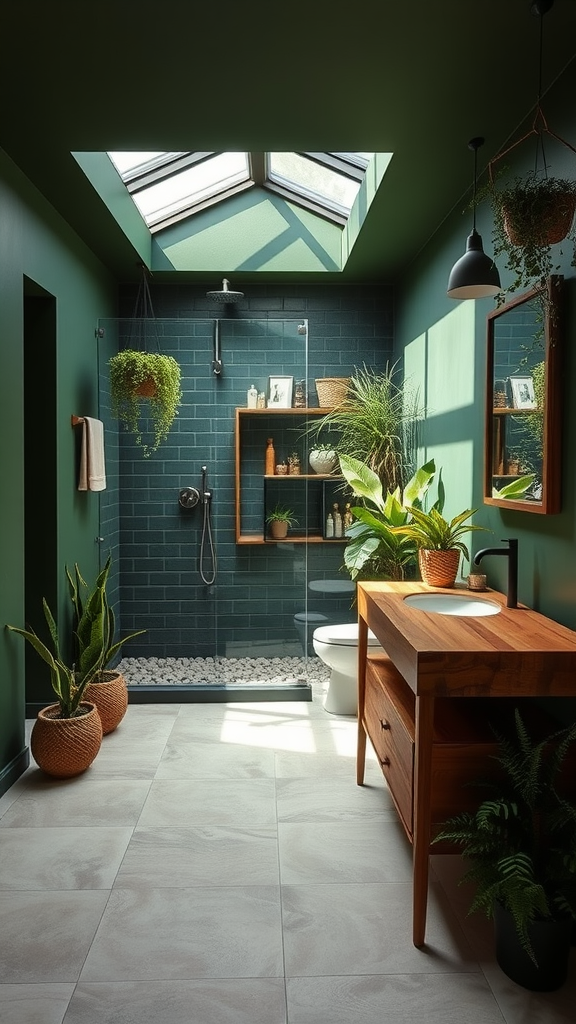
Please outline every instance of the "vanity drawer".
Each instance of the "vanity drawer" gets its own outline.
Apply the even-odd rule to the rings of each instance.
[[[415,700],[405,681],[395,669],[387,656],[370,656],[367,664],[364,724],[380,764],[389,789],[407,832],[411,838],[413,829],[412,800],[414,749],[413,707],[410,711],[410,705]]]

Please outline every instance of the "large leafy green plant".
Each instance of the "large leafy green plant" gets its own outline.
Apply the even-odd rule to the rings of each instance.
[[[484,911],[489,918],[493,915],[494,902],[498,901],[512,914],[522,946],[535,962],[535,958],[528,930],[531,921],[569,914],[576,920],[576,806],[559,793],[559,778],[568,750],[576,738],[576,723],[536,742],[530,736],[517,708],[514,733],[509,737],[500,734],[498,760],[503,778],[497,783],[487,783],[489,796],[482,800],[474,813],[464,812],[447,820],[433,842],[448,841],[459,845],[469,866],[461,881],[474,881],[476,888],[469,912]]]
[[[418,549],[445,551],[457,549],[469,560],[470,556],[467,546],[461,539],[466,533],[475,531],[486,530],[485,527],[469,524],[468,521],[477,509],[467,509],[451,520],[445,519],[437,507],[432,507],[428,512],[415,508],[411,508],[411,519],[407,524],[394,527],[395,534],[411,538],[416,544]]]
[[[412,538],[397,533],[394,528],[405,525],[413,508],[421,505],[435,474],[435,462],[431,460],[417,470],[402,492],[399,487],[384,496],[381,480],[375,472],[358,459],[351,456],[340,455],[341,471],[351,489],[365,503],[350,508],[355,520],[346,531],[346,536],[351,539],[344,550],[344,563],[353,579],[403,579],[408,566],[413,566],[416,560],[417,548]]]

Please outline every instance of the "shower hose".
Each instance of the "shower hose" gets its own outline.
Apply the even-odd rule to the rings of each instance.
[[[212,585],[215,581],[216,577],[217,563],[211,524],[211,499],[207,498],[203,503],[203,518],[201,540],[200,545],[199,568],[200,577],[205,585]],[[208,566],[205,565],[208,560]]]

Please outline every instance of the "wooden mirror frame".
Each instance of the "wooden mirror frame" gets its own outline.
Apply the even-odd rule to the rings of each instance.
[[[546,281],[546,289],[535,288],[501,305],[487,315],[487,356],[484,461],[484,503],[511,510],[543,514],[555,514],[561,511],[561,425],[560,378],[561,302],[563,279],[562,275],[553,275]],[[506,476],[494,472],[500,465],[499,459],[504,458],[506,417],[514,413],[521,415],[518,409],[498,406],[495,400],[495,374],[494,370],[495,334],[499,319],[522,304],[531,302],[535,308],[535,326],[541,317],[544,323],[543,356],[545,367],[543,423],[542,490],[541,500],[493,497],[494,479]],[[514,376],[513,372],[508,375],[508,381]]]

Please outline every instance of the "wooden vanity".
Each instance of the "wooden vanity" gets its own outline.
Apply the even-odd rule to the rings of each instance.
[[[357,783],[363,784],[367,735],[371,740],[401,820],[413,847],[413,945],[423,946],[425,934],[430,844],[435,825],[465,808],[474,795],[467,791],[465,783],[485,776],[497,747],[489,723],[491,709],[535,697],[576,696],[576,633],[524,606],[507,609],[505,596],[491,590],[477,596],[463,589],[456,592],[471,598],[476,596],[501,604],[498,614],[479,617],[445,615],[409,607],[403,599],[414,593],[453,593],[414,582],[358,582],[359,646],[359,683]],[[373,631],[387,654],[367,654],[367,628]]]

